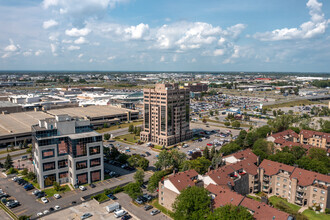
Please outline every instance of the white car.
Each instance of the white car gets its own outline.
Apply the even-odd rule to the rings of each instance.
[[[42,216],[43,214],[44,213],[41,212],[37,213],[37,216]]]
[[[43,213],[45,215],[51,212],[48,210],[44,210]]]
[[[54,194],[54,196],[53,194],[54,198],[58,199],[62,197],[58,194]]]
[[[41,200],[43,203],[48,203],[48,199],[46,197],[42,197]]]
[[[60,210],[61,208],[61,207],[57,205],[53,208],[56,210]]]
[[[87,188],[83,186],[79,186],[79,188],[81,191],[85,191],[86,189]]]

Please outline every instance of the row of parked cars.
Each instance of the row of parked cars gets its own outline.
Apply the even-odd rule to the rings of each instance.
[[[23,186],[23,188],[27,191],[32,190],[30,189],[34,189],[34,188],[33,184],[32,184],[20,177],[13,177],[12,180],[22,186]]]
[[[0,197],[3,204],[4,204],[9,208],[13,208],[19,206],[20,204],[17,200],[11,199],[6,199],[11,196],[6,193],[1,189],[0,190]]]

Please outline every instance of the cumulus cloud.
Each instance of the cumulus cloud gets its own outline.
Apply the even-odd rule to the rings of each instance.
[[[73,29],[67,30],[66,29],[65,34],[72,37],[77,37],[84,36],[88,35],[91,31],[90,29],[86,28],[79,29],[75,28],[71,28]]]
[[[110,56],[106,59],[111,60],[113,60],[117,57],[115,56]]]
[[[55,56],[59,55],[57,53],[57,45],[53,43],[50,44],[51,51],[54,56]]]
[[[52,19],[51,19],[47,21],[44,21],[43,24],[43,28],[46,29],[53,27],[58,25],[58,22]]]
[[[306,5],[309,10],[309,13],[311,17],[310,21],[305,22],[301,24],[299,28],[284,28],[262,33],[255,33],[254,38],[264,41],[275,41],[284,40],[301,39],[305,39],[312,38],[318,35],[325,33],[329,23],[330,23],[330,19],[326,20],[322,11],[322,3],[320,3],[316,0],[309,0]]]
[[[87,38],[81,37],[80,37],[73,42],[76,44],[85,44],[89,42],[85,39]]]
[[[94,18],[101,18],[106,15],[108,9],[112,9],[116,7],[116,5],[123,3],[129,2],[129,0],[44,0],[42,3],[43,8],[54,11],[60,14],[70,18],[76,24],[82,25],[86,19],[91,17]]]
[[[19,50],[20,48],[20,47],[17,43],[16,46],[11,38],[10,40],[9,38],[10,44],[4,48],[4,51],[9,52],[15,52]]]
[[[79,50],[81,48],[78,46],[70,45],[67,49],[71,51],[75,50]]]
[[[214,56],[220,56],[224,55],[225,51],[224,49],[216,49],[213,53]]]
[[[160,62],[164,62],[165,60],[165,56],[163,55],[162,57],[161,55]]]
[[[85,55],[83,54],[82,53],[78,55],[78,57],[79,59],[83,57]]]
[[[32,50],[27,51],[23,52],[23,56],[28,57],[26,56],[31,56],[32,54]]]
[[[42,50],[37,50],[34,54],[36,55],[34,56],[39,56],[43,53],[45,52]]]
[[[149,25],[147,24],[140,23],[140,24],[136,26],[132,26],[125,29],[124,31],[126,34],[128,38],[135,39],[140,39],[142,38],[148,33],[149,29]]]

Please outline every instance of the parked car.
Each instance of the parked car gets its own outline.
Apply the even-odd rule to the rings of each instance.
[[[148,156],[152,155],[148,152],[146,152],[144,153]]]
[[[142,183],[141,188],[146,189],[147,187],[143,184]]]
[[[71,204],[74,205],[76,204],[76,201],[72,201]]]
[[[51,207],[49,209],[50,212],[54,211],[54,209],[55,208]]]
[[[37,198],[41,198],[46,196],[46,193],[42,191],[37,194],[36,195]]]
[[[121,220],[127,220],[131,218],[131,215],[126,215],[122,216]]]
[[[92,216],[94,216],[90,213],[85,213],[81,216],[81,220],[86,219]]]
[[[140,205],[144,203],[144,201],[140,198],[138,198],[134,201],[139,204],[140,204]]]
[[[150,214],[153,216],[159,214],[161,212],[157,209],[153,210],[152,210]]]
[[[142,197],[147,201],[151,201],[152,200],[152,196],[147,194],[144,194]]]
[[[114,212],[114,216],[117,218],[121,217],[127,214],[127,212],[126,211],[121,209],[121,210],[116,211]]]
[[[46,197],[42,197],[41,200],[43,203],[48,203],[49,202],[47,198]]]
[[[44,215],[42,214],[44,213],[41,212],[37,213],[37,215],[38,217]]]
[[[28,184],[24,186],[24,189],[27,191],[32,189],[35,187],[31,184]]]
[[[153,208],[153,206],[149,205],[145,205],[144,208],[145,211],[147,211]]]
[[[115,200],[118,198],[112,194],[109,194],[107,195],[110,199]]]
[[[0,199],[5,198],[11,197],[9,195],[3,192],[1,193],[0,194]]]
[[[16,200],[12,200],[8,202],[7,202],[6,206],[10,208],[13,208],[18,206],[21,204]]]
[[[79,188],[81,191],[85,191],[86,189],[86,187],[84,186],[79,186]]]
[[[48,210],[44,210],[43,213],[45,215],[50,213],[50,211]]]
[[[57,194],[52,195],[55,196],[53,197],[57,199],[61,198],[61,195]]]
[[[15,182],[18,181],[18,177],[14,176],[16,177],[14,177],[11,179]]]
[[[40,193],[41,191],[37,189],[38,190],[35,190],[31,193],[34,195],[36,195]]]
[[[95,188],[96,186],[92,183],[89,185],[91,188]]]
[[[61,207],[57,205],[53,208],[56,210],[60,210],[61,208]]]

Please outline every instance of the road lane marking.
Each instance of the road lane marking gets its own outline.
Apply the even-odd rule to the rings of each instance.
[[[15,212],[16,215],[18,216],[27,211],[29,209],[24,209],[26,210],[23,210],[19,212]]]

